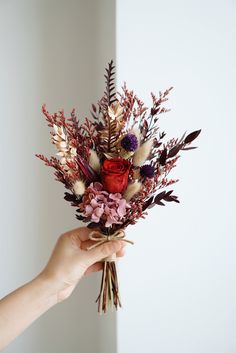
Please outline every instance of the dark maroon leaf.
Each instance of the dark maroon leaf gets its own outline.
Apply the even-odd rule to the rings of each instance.
[[[148,127],[148,124],[146,118],[143,123],[144,130],[145,129],[149,128]]]
[[[157,139],[155,139],[153,143],[153,147],[157,148],[161,146],[162,144],[162,143],[157,141]]]
[[[180,202],[177,198],[173,198],[172,196],[172,201],[177,202],[175,203],[180,203]]]
[[[96,123],[96,129],[97,131],[101,131],[104,127],[102,123],[103,122],[98,122],[100,123]]]
[[[97,109],[95,105],[93,104],[92,103],[92,108],[94,113],[96,113]]]
[[[171,201],[175,202],[180,203],[177,197],[178,196],[171,195],[166,197],[165,196],[165,201],[169,202],[173,202]]]
[[[165,206],[165,204],[161,201],[156,202],[157,205]]]
[[[179,203],[179,199],[178,201],[177,196],[171,195],[173,191],[174,190],[171,190],[167,192],[165,191],[162,192],[157,195],[156,196],[154,200],[154,202],[155,204],[164,206],[163,200],[167,202],[171,202],[173,201]]]
[[[164,198],[165,201],[170,202],[174,200],[172,196],[168,196]]]
[[[154,208],[153,207],[157,204],[153,203],[152,204],[148,206],[148,209]]]
[[[198,130],[197,130],[193,132],[188,135],[187,136],[184,140],[185,145],[186,144],[190,143],[197,138],[198,135],[200,134],[201,130],[202,129]]]
[[[156,203],[157,202],[160,200],[165,196],[166,192],[167,191],[164,191],[155,196],[154,202]]]
[[[167,192],[166,191],[165,198],[171,195],[173,191],[174,190],[171,190]]]
[[[91,110],[91,113],[92,117],[96,120],[98,120],[98,118]]]
[[[76,215],[76,218],[81,221],[83,221],[85,217],[81,215]]]
[[[153,196],[149,198],[145,204],[146,207],[148,207],[152,202],[154,198]]]
[[[98,223],[92,222],[90,223],[86,226],[90,229],[97,228],[98,227]]]
[[[88,223],[91,219],[91,217],[84,217],[83,221],[84,223]]]
[[[168,158],[172,158],[176,155],[177,155],[181,148],[181,145],[177,144],[179,145],[177,145],[170,149],[169,153],[168,154]]]
[[[152,116],[156,115],[159,109],[160,108],[151,108],[151,114]]]
[[[76,202],[77,200],[76,196],[73,194],[71,194],[67,192],[65,192],[64,200],[65,199],[67,201],[72,202]]]
[[[165,148],[162,152],[159,158],[159,162],[162,166],[166,164],[165,163],[167,158],[167,149]]]
[[[143,206],[143,211],[147,208],[149,207],[149,204],[150,206],[154,198],[153,196],[151,197],[147,200]]]
[[[157,195],[155,197],[154,202],[158,201],[156,200],[161,200],[165,195],[165,193],[167,192],[163,191],[161,192]]]
[[[163,139],[165,137],[166,133],[164,132],[163,132],[159,135],[160,139]]]
[[[184,151],[196,149],[198,147],[185,147],[187,148],[182,148],[182,150],[186,150]]]

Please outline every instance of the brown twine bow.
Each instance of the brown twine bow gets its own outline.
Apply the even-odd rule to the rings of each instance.
[[[90,250],[97,247],[98,246],[103,244],[103,243],[115,240],[115,241],[120,240],[122,240],[128,243],[133,244],[135,243],[131,240],[125,239],[125,234],[124,230],[120,229],[110,235],[106,235],[102,233],[99,231],[92,231],[89,235],[89,239],[96,242],[96,243],[87,248],[87,250]],[[110,256],[103,259],[103,261],[112,262],[116,260],[116,255],[115,253]]]

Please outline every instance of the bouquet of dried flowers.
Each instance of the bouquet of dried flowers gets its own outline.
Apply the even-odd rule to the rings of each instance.
[[[56,180],[62,182],[68,190],[65,194],[65,199],[75,206],[77,219],[88,224],[88,228],[94,228],[89,238],[95,241],[93,247],[110,240],[122,239],[128,242],[133,243],[125,238],[124,230],[127,226],[136,223],[139,218],[145,218],[148,209],[156,205],[164,206],[166,202],[179,202],[177,196],[173,195],[173,190],[165,191],[159,191],[179,181],[168,178],[169,173],[176,165],[180,152],[196,148],[189,145],[197,138],[201,130],[194,131],[186,136],[186,132],[181,138],[173,138],[164,143],[165,132],[160,132],[158,123],[159,116],[169,110],[163,107],[163,103],[167,101],[172,87],[157,96],[151,93],[152,105],[150,109],[131,91],[124,84],[121,93],[115,91],[115,67],[112,60],[108,65],[105,72],[106,88],[103,96],[96,106],[92,104],[91,113],[93,120],[86,118],[84,122],[80,124],[73,109],[69,118],[65,117],[63,110],[51,115],[43,104],[42,111],[51,130],[52,143],[56,146],[58,158],[53,157],[49,159],[39,153],[36,156],[55,169]],[[109,306],[121,307],[118,285],[115,256],[104,259],[104,264],[100,292],[97,299],[99,312],[106,312]]]

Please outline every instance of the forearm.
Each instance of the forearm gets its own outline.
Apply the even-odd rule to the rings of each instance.
[[[15,338],[36,319],[50,308],[57,303],[57,292],[52,283],[41,275],[39,275],[34,279],[16,290],[0,300],[0,351]]]

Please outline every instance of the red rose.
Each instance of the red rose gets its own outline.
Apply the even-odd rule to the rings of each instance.
[[[131,165],[127,160],[119,158],[112,158],[114,159],[105,160],[101,168],[101,178],[104,189],[111,193],[120,193],[124,192],[127,186],[128,182],[128,178]]]

